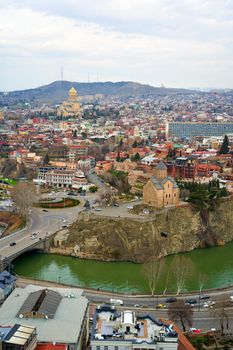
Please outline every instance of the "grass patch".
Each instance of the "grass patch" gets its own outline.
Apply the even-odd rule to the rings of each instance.
[[[63,208],[67,208],[76,206],[80,204],[80,201],[76,199],[66,198],[64,198],[57,202],[50,202],[38,203],[38,206],[42,208],[52,209]]]
[[[0,177],[0,183],[2,183],[8,185],[15,185],[19,182],[17,180],[8,178]]]

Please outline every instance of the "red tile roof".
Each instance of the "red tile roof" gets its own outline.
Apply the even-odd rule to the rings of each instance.
[[[44,344],[37,344],[36,350],[67,350],[67,345],[65,344],[57,344],[53,345],[52,343],[46,343]]]

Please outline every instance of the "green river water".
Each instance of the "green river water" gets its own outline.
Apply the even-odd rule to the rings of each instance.
[[[28,253],[18,258],[13,262],[14,266],[14,270],[17,274],[43,280],[47,280],[69,284],[82,287],[98,288],[102,290],[131,293],[140,292],[145,293],[149,291],[147,280],[144,273],[143,265],[130,263],[118,262],[102,262],[90,260],[83,260],[71,257],[45,254]],[[200,272],[206,276],[206,282],[203,289],[212,288],[225,287],[233,284],[233,242],[221,247],[216,247],[205,249],[199,249],[189,252],[181,254],[191,259],[193,268],[186,282],[185,290],[198,290],[199,286],[198,282]],[[168,291],[175,292],[175,275],[171,273]],[[172,265],[174,256],[165,257],[165,265],[167,269]],[[158,288],[161,293],[164,283],[162,280]]]

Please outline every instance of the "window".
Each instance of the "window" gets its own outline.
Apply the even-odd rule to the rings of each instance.
[[[100,350],[100,346],[96,346],[96,350]]]
[[[174,193],[174,197],[176,197],[176,193]]]
[[[114,350],[118,350],[118,346],[114,346]]]
[[[104,350],[108,350],[108,346],[104,346]]]

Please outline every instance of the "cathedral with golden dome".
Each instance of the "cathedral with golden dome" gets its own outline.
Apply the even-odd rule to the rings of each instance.
[[[67,100],[62,103],[58,109],[57,114],[57,116],[62,117],[81,117],[83,111],[78,100],[78,95],[76,90],[72,87],[69,91],[69,96]]]

